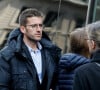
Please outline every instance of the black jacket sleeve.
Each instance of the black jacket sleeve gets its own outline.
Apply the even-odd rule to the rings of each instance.
[[[81,76],[77,74],[79,73],[75,73],[74,81],[73,90],[82,90],[82,86],[80,81],[80,77],[78,76]]]
[[[76,71],[75,74],[74,81],[73,90],[90,90],[89,87],[88,81],[86,77],[86,72],[85,74],[84,70],[80,70],[80,69]]]

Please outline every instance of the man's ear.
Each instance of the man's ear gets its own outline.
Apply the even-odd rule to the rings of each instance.
[[[23,33],[27,32],[26,31],[24,26],[20,26],[20,31]]]
[[[92,49],[95,49],[96,48],[96,44],[94,40],[91,40],[92,44]]]

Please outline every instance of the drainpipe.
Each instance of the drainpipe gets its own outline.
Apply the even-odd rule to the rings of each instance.
[[[97,4],[97,0],[89,0],[87,12],[86,21],[86,25],[95,21],[96,10]]]

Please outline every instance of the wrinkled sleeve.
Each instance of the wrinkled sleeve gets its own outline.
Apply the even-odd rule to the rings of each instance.
[[[8,62],[2,58],[1,53],[0,55],[0,90],[10,90],[9,88],[9,84],[10,82],[9,83],[10,79],[9,66]]]
[[[73,90],[89,90],[87,82],[87,79],[84,71],[80,70],[77,70],[75,73],[74,81]]]
[[[73,90],[82,90],[82,87],[80,82],[80,78],[78,74],[79,73],[75,73],[74,81]]]

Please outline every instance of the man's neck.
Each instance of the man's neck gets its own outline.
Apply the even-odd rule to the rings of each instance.
[[[37,50],[38,48],[38,47],[37,43],[39,42],[35,42],[27,41],[23,39],[23,40],[25,44],[26,45],[30,47],[34,50]]]

